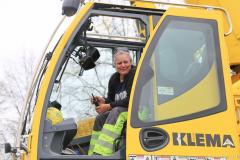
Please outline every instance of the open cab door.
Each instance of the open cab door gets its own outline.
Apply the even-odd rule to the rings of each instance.
[[[175,8],[169,8],[160,19],[145,47],[137,69],[131,94],[130,105],[127,128],[127,158],[131,160],[140,159],[149,159],[153,160],[162,159],[183,160],[192,159],[196,160],[209,159],[219,159],[223,160],[228,159],[239,159],[239,137],[235,109],[231,89],[231,83],[228,56],[228,50],[225,43],[224,36],[223,21],[224,17],[220,11],[203,9]]]
[[[78,11],[71,23],[61,36],[57,43],[49,53],[44,57],[41,68],[33,85],[30,95],[27,100],[27,109],[23,116],[26,117],[22,127],[20,145],[25,147],[21,154],[22,159],[41,160],[50,160],[54,159],[61,160],[70,160],[74,159],[85,160],[107,159],[111,160],[126,159],[126,136],[123,135],[114,148],[114,154],[110,156],[92,155],[88,155],[89,146],[92,130],[92,126],[96,115],[95,106],[90,103],[90,99],[92,95],[106,96],[109,77],[116,71],[113,65],[113,51],[115,47],[127,47],[130,51],[133,61],[133,65],[137,65],[143,49],[150,34],[150,20],[149,16],[159,17],[163,14],[163,10],[141,8],[108,4],[96,3],[89,2]],[[61,113],[52,108],[54,106],[52,102],[61,104]],[[52,119],[50,115],[57,115],[56,119]],[[72,11],[66,13],[72,14]],[[56,112],[50,112],[51,110]]]

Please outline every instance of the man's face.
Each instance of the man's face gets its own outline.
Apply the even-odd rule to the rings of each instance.
[[[130,55],[124,54],[120,54],[116,56],[115,62],[115,66],[118,73],[122,76],[124,76],[129,73],[129,72],[131,68],[131,60],[129,56]]]

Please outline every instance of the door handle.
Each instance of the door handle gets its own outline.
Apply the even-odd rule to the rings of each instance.
[[[144,133],[143,138],[144,142],[149,145],[152,145],[150,144],[156,142],[157,144],[157,142],[165,139],[165,137],[161,135],[157,135],[160,133],[152,131],[148,131]]]
[[[143,128],[140,132],[140,141],[143,148],[148,151],[153,151],[158,150],[162,148],[167,145],[169,141],[169,137],[167,133],[163,130],[159,128],[153,127],[149,128]]]

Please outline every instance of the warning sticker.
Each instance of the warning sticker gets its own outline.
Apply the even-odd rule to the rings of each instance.
[[[152,156],[144,156],[144,160],[152,160]]]
[[[158,86],[158,94],[161,95],[174,95],[174,88],[172,87],[170,87]]]
[[[137,156],[135,155],[129,155],[129,160],[137,160]]]
[[[149,155],[129,155],[129,159],[127,160],[227,160],[226,157],[215,157],[199,156],[176,156],[172,155],[168,156],[168,155],[163,156]]]

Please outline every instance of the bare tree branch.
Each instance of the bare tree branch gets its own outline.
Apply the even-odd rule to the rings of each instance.
[[[0,143],[4,143],[8,142],[13,143],[15,142],[16,134],[17,130],[18,120],[20,117],[21,112],[21,108],[23,105],[27,88],[28,85],[31,77],[32,77],[34,67],[33,66],[34,62],[32,54],[27,55],[27,53],[24,53],[22,57],[18,59],[18,65],[12,66],[6,66],[5,69],[4,78],[0,79],[0,107],[1,115],[3,115],[0,120],[0,127],[1,125],[0,132]],[[16,64],[14,63],[9,63],[12,64]],[[30,57],[28,56],[31,55]]]

